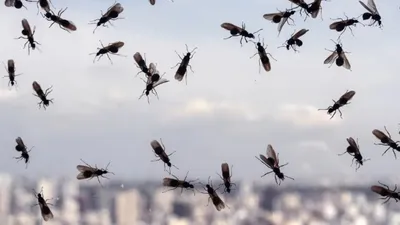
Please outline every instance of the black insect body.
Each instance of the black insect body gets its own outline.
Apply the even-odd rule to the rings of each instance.
[[[58,13],[57,15],[50,13],[52,12],[48,12],[45,14],[45,18],[50,21],[53,21],[49,27],[49,28],[55,23],[57,23],[60,27],[62,29],[68,32],[72,31],[76,31],[77,29],[73,22],[68,20],[62,19],[61,16],[66,10],[67,9],[66,7],[63,11],[62,8]]]
[[[99,177],[102,177],[108,179],[110,178],[103,176],[106,174],[110,174],[108,173],[115,174],[112,172],[108,171],[108,166],[110,165],[110,161],[107,165],[105,169],[98,169],[96,164],[95,167],[93,167],[91,166],[81,159],[81,160],[85,165],[78,165],[77,168],[80,173],[77,175],[77,179],[80,180],[87,179],[91,180],[92,178],[96,177],[101,186],[102,186]]]
[[[261,154],[258,156],[261,158],[255,157],[266,166],[271,169],[273,170],[271,171],[266,173],[261,176],[262,177],[263,177],[273,172],[275,175],[275,180],[278,185],[282,184],[281,183],[285,178],[286,177],[290,179],[294,180],[294,178],[284,175],[279,169],[289,164],[287,163],[283,165],[279,165],[279,159],[274,150],[272,146],[273,145],[268,145],[267,150],[267,157]],[[279,182],[278,180],[277,178],[279,178]]]
[[[355,18],[349,19],[346,15],[346,19],[344,21],[342,18],[338,18],[334,20],[341,20],[339,21],[334,22],[328,26],[332,30],[336,30],[337,32],[341,32],[338,38],[338,40],[340,39],[341,35],[345,32],[347,28],[349,28],[353,36],[354,36],[351,26],[356,26],[357,23],[364,25],[361,23]]]
[[[7,67],[5,64],[4,66],[8,74],[8,76],[4,76],[3,78],[9,78],[9,82],[8,85],[15,86],[13,85],[17,83],[15,79],[16,76],[23,75],[21,74],[15,74],[15,65],[14,60],[10,59],[7,62]]]
[[[350,104],[348,101],[349,101],[352,99],[356,92],[354,91],[348,91],[340,97],[338,101],[332,100],[334,103],[334,105],[332,106],[330,106],[326,109],[317,109],[320,110],[327,110],[327,112],[330,116],[333,112],[333,114],[330,119],[332,119],[335,115],[337,110],[338,111],[339,111],[341,119],[342,117],[342,113],[340,109],[342,107],[345,105]]]
[[[301,29],[301,30],[293,34],[290,39],[288,39],[284,45],[280,47],[286,47],[287,50],[290,50],[290,46],[295,52],[299,51],[296,49],[296,44],[299,48],[300,47],[304,44],[303,43],[299,38],[309,31],[308,29]]]
[[[108,22],[112,25],[111,20],[124,19],[122,18],[118,18],[119,14],[123,12],[124,9],[120,3],[116,3],[110,7],[104,15],[102,15],[100,19],[93,20],[90,24],[96,24],[96,27],[93,32],[94,34],[96,30],[100,25],[107,27],[105,24]],[[97,21],[99,22],[94,22]]]
[[[35,199],[36,197],[38,201],[38,204],[35,205],[39,205],[41,213],[42,216],[44,221],[49,221],[49,220],[54,218],[52,212],[48,206],[49,205],[53,205],[49,203],[46,202],[51,199],[46,199],[45,201],[43,193],[43,189],[42,187],[41,193],[36,193],[35,189],[34,192]]]
[[[365,20],[371,19],[372,21],[370,25],[368,26],[371,26],[375,24],[378,24],[379,27],[382,27],[381,17],[374,2],[374,0],[368,0],[367,5],[361,1],[358,2],[369,12],[363,13],[362,17],[364,21]]]
[[[386,200],[381,204],[387,203],[392,197],[397,203],[399,199],[400,201],[400,196],[399,192],[396,192],[397,188],[397,186],[396,184],[394,190],[390,190],[390,188],[386,185],[378,181],[378,183],[384,186],[384,187],[376,185],[371,186],[371,190],[376,193],[382,196],[383,197],[380,199]]]
[[[27,41],[24,45],[24,49],[29,42],[28,49],[28,54],[30,54],[30,49],[31,47],[33,51],[36,47],[37,48],[36,44],[40,45],[41,44],[34,40],[35,28],[34,26],[33,31],[33,33],[30,26],[27,20],[25,19],[23,19],[22,22],[22,28],[23,26],[22,35],[24,35],[17,38],[15,39],[26,39]],[[24,37],[25,36],[27,37]]]
[[[149,97],[148,97],[151,91],[159,100],[159,98],[158,94],[155,88],[160,85],[166,83],[170,81],[164,78],[159,78],[158,81],[154,82],[153,81],[152,76],[148,76],[147,81],[146,81],[142,79],[146,84],[146,88],[143,91],[139,98],[140,99],[145,95],[146,95],[148,103],[150,104]]]
[[[220,188],[214,189],[211,181],[210,180],[210,176],[208,179],[208,183],[204,188],[206,192],[201,192],[201,193],[210,195],[209,196],[208,201],[207,207],[209,204],[211,198],[213,204],[217,210],[218,211],[220,211],[225,208],[226,205],[225,204],[221,198],[218,195],[216,191],[217,190]]]
[[[267,44],[266,46],[263,41],[262,45],[260,41],[255,44],[255,48],[257,49],[257,53],[250,57],[250,59],[257,55],[258,54],[260,59],[259,64],[259,72],[261,72],[260,67],[261,69],[261,64],[266,72],[269,72],[271,69],[271,64],[268,55],[273,59],[276,61],[271,54],[266,52]],[[265,45],[265,47],[263,46]]]
[[[223,181],[223,184],[220,184],[225,186],[223,194],[225,192],[230,193],[231,191],[232,186],[236,186],[237,185],[231,182],[232,173],[231,175],[228,163],[222,163],[221,166],[222,176],[218,174]]]
[[[46,107],[50,106],[49,105],[49,103],[53,103],[53,99],[48,99],[47,97],[52,91],[52,86],[45,90],[45,92],[44,93],[40,85],[35,81],[34,81],[32,85],[33,88],[36,93],[37,94],[32,94],[35,96],[39,98],[40,98],[41,101],[38,103],[39,107],[40,108],[43,104],[43,107],[46,111]]]
[[[225,23],[221,24],[221,27],[229,31],[230,31],[231,36],[223,39],[227,40],[225,39],[229,39],[232,37],[241,36],[240,42],[241,46],[243,38],[246,42],[246,43],[248,42],[247,38],[253,39],[255,38],[254,34],[255,34],[262,30],[263,29],[259,29],[258,31],[252,33],[248,32],[245,28],[245,24],[243,22],[241,28],[231,23]]]
[[[334,61],[338,67],[340,67],[342,66],[347,69],[351,71],[351,65],[349,61],[346,56],[346,53],[351,53],[349,52],[345,52],[342,47],[342,45],[341,43],[337,43],[332,40],[335,44],[336,45],[336,49],[334,51],[327,49],[325,50],[332,52],[324,61],[324,64],[330,64],[329,68],[330,67],[333,65]]]
[[[190,53],[188,47],[186,44],[186,48],[187,52],[184,56],[183,58],[175,51],[178,56],[181,60],[181,62],[176,64],[173,68],[174,68],[179,65],[179,66],[175,74],[175,79],[179,81],[182,81],[184,77],[187,85],[187,76],[185,76],[187,74],[187,67],[189,67],[194,74],[194,72],[192,69],[191,65],[189,65],[190,60],[194,57],[195,52],[194,52],[197,48],[198,47],[194,48]]]
[[[273,13],[265,14],[263,16],[264,19],[271,21],[274,23],[278,23],[278,37],[283,27],[286,23],[290,25],[288,20],[290,19],[294,25],[294,20],[291,18],[290,17],[295,14],[296,11],[292,10],[285,10],[287,11],[277,13]]]
[[[117,54],[120,48],[121,48],[124,46],[124,42],[119,41],[117,42],[112,43],[107,46],[104,46],[100,40],[101,47],[103,48],[98,48],[99,51],[96,53],[91,53],[90,55],[96,54],[95,59],[94,57],[93,64],[98,56],[98,60],[96,61],[99,61],[104,54],[106,54],[112,65],[113,63],[109,55],[110,54],[117,55],[125,57],[124,55]]]
[[[50,7],[51,1],[49,0],[36,0],[38,1],[31,0],[27,0],[25,1],[32,2],[36,2],[37,4],[38,12],[39,14],[39,7],[47,13],[50,12],[52,12]]]
[[[138,72],[137,75],[142,72],[146,74],[148,76],[152,75],[149,73],[149,69],[146,63],[146,60],[144,59],[143,58],[139,52],[136,52],[133,56],[134,59],[137,64],[137,66],[141,71]]]
[[[397,158],[395,150],[400,151],[400,147],[399,145],[400,141],[396,141],[396,142],[392,140],[391,135],[387,129],[386,130],[386,125],[384,128],[387,134],[387,135],[381,131],[377,129],[374,129],[372,132],[373,135],[381,141],[381,143],[373,143],[376,145],[388,146],[388,147],[384,152],[382,155],[384,155],[388,150],[392,149],[394,155],[397,160]]]
[[[304,21],[306,20],[309,15],[309,10],[310,12],[309,8],[311,4],[306,3],[304,0],[288,0],[292,3],[298,6],[292,9],[296,9],[296,8],[300,7],[300,14],[301,16],[303,11],[305,13],[305,17]]]
[[[181,188],[181,194],[183,191],[183,189],[191,189],[195,195],[194,189],[194,185],[191,183],[196,181],[199,179],[188,181],[186,181],[186,180],[188,173],[188,171],[184,179],[185,180],[180,180],[175,176],[171,174],[175,179],[171,178],[164,178],[163,181],[163,186],[170,187],[172,187],[173,188],[165,191],[164,192],[164,193],[168,191],[174,190],[178,188]]]
[[[360,149],[358,144],[358,140],[357,142],[351,137],[350,137],[346,139],[349,145],[344,153],[338,155],[342,155],[346,153],[347,153],[352,156],[353,156],[352,164],[353,164],[355,160],[357,165],[356,170],[357,170],[366,161],[371,160],[369,159],[363,159],[362,154],[361,156]]]
[[[23,159],[24,159],[26,165],[26,169],[27,168],[29,161],[29,157],[30,159],[29,153],[32,149],[34,146],[29,150],[27,150],[27,148],[23,141],[21,137],[17,137],[16,140],[17,145],[15,146],[15,150],[19,152],[21,152],[21,156],[17,157],[13,157],[19,161]]]
[[[149,1],[151,5],[155,5],[156,1],[157,0],[149,0]],[[175,2],[172,0],[171,0],[171,2]]]
[[[160,139],[161,143],[161,145],[157,140],[153,140],[150,144],[155,154],[155,156],[159,159],[152,160],[152,162],[158,161],[162,160],[160,161],[164,162],[164,170],[167,171],[165,167],[165,163],[169,168],[169,174],[171,174],[171,166],[173,166],[177,169],[178,169],[176,166],[171,163],[169,156],[176,152],[175,151],[167,155],[165,151],[166,148]]]
[[[19,9],[23,7],[26,9],[27,9],[23,4],[21,0],[5,0],[5,6],[8,7],[16,7],[14,8]]]
[[[160,76],[160,74],[158,70],[156,69],[156,65],[154,63],[150,63],[149,65],[149,69],[148,78],[150,81],[148,81],[154,84],[158,82],[165,74],[165,71],[164,74]]]

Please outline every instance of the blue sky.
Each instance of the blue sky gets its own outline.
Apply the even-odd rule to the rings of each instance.
[[[101,27],[93,34],[94,25],[88,25],[89,20],[97,19],[114,1],[54,1],[56,9],[69,7],[62,17],[73,21],[78,28],[76,32],[69,34],[44,19],[38,14],[35,3],[25,3],[29,10],[0,7],[0,13],[9,19],[0,21],[3,30],[1,60],[15,59],[17,73],[25,73],[17,78],[18,90],[7,88],[7,79],[2,80],[0,86],[0,101],[2,108],[0,143],[3,147],[0,170],[20,175],[49,176],[66,175],[75,177],[78,172],[75,167],[81,157],[89,163],[104,166],[111,160],[110,169],[122,178],[157,179],[166,175],[161,163],[150,163],[154,156],[150,147],[150,140],[162,138],[168,151],[177,150],[171,161],[181,169],[175,174],[183,177],[188,169],[192,175],[205,179],[219,171],[222,161],[234,165],[234,177],[273,183],[273,177],[259,178],[267,170],[253,157],[264,152],[269,143],[280,153],[281,162],[290,162],[282,171],[299,180],[322,176],[337,178],[344,175],[364,177],[394,175],[399,168],[391,153],[381,157],[384,149],[372,144],[375,140],[370,131],[387,125],[395,139],[400,139],[397,128],[399,107],[395,100],[399,84],[397,60],[400,10],[394,1],[376,1],[384,25],[383,29],[358,25],[353,29],[354,37],[347,30],[342,39],[343,47],[352,66],[352,72],[334,66],[330,68],[322,63],[330,53],[323,48],[335,49],[330,39],[336,39],[339,34],[328,28],[332,18],[343,17],[343,8],[349,17],[360,15],[365,11],[357,1],[323,2],[322,18],[303,20],[298,14],[294,15],[296,26],[285,26],[277,38],[277,25],[262,18],[263,14],[291,7],[288,1],[177,1],[159,0],[154,7],[146,1],[120,1],[126,10],[120,15],[126,19],[116,21],[108,28]],[[230,33],[220,27],[221,22],[229,22],[240,25],[243,20],[250,32],[264,28],[260,33],[268,46],[267,50],[278,60],[272,62],[272,72],[259,71],[257,57],[249,59],[256,51],[252,42],[240,47],[239,38],[224,39]],[[152,95],[150,106],[145,99],[137,100],[145,86],[139,77],[134,77],[138,71],[132,57],[135,52],[146,53],[147,60],[158,64],[157,68],[171,81],[157,89],[160,97],[159,101]],[[195,73],[188,72],[188,85],[173,79],[175,70],[170,68],[180,60],[174,51],[185,53],[185,43],[191,48],[199,47],[191,63]],[[350,167],[351,156],[336,156],[345,150],[348,136],[359,138],[361,150],[366,158],[372,158],[357,173]],[[351,104],[343,109],[344,119],[332,119],[323,111],[318,112],[317,108],[325,108],[349,89],[357,92]],[[99,45],[99,38],[104,44],[124,40],[125,45],[119,52],[127,57],[112,56],[113,65],[104,57],[93,65],[91,54]],[[22,40],[13,40],[21,34],[21,21],[25,17],[36,29],[35,39],[40,43],[41,53],[35,50],[28,56]],[[54,104],[45,111],[38,109],[31,85],[35,79],[44,88],[53,85]],[[18,164],[11,158],[18,155],[14,149],[16,136],[21,136],[28,146],[35,146],[31,153],[31,163],[26,171],[23,163]],[[298,54],[283,48],[278,49],[293,32],[303,28],[311,30],[301,38],[304,43]]]

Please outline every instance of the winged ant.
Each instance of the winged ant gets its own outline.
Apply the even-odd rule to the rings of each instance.
[[[352,99],[356,92],[354,91],[346,91],[346,93],[341,96],[338,101],[332,100],[334,103],[334,105],[329,107],[325,109],[317,109],[320,110],[327,110],[327,112],[330,116],[333,112],[333,114],[330,119],[332,119],[335,115],[337,110],[338,111],[339,111],[341,119],[342,117],[342,113],[340,109],[342,107],[345,105],[350,104],[348,101],[349,101]]]

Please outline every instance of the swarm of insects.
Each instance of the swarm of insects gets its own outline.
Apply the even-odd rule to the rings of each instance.
[[[34,191],[33,189],[35,198],[37,198],[38,202],[36,205],[39,205],[41,214],[43,218],[44,221],[48,221],[54,218],[53,214],[48,205],[52,205],[46,201],[50,200],[48,199],[44,200],[43,189],[42,187],[41,193],[36,193],[35,189]]]
[[[295,14],[296,11],[290,9],[283,12],[275,13],[264,14],[263,17],[265,19],[273,22],[274,23],[278,23],[278,37],[283,27],[286,23],[290,25],[288,20],[290,19],[294,25],[294,20],[291,18],[290,17]]]
[[[351,103],[347,101],[349,101],[352,99],[356,92],[354,91],[348,91],[340,97],[338,101],[332,100],[334,103],[334,105],[329,107],[325,109],[317,109],[320,110],[327,110],[327,112],[330,116],[332,113],[331,120],[335,115],[337,110],[338,111],[339,111],[341,119],[342,117],[342,113],[340,109],[342,107],[345,105],[349,104]]]
[[[169,156],[176,152],[175,151],[167,155],[165,151],[165,147],[160,138],[161,145],[157,140],[150,141],[152,142],[150,144],[155,154],[155,156],[159,159],[152,160],[152,162],[158,161],[162,160],[160,161],[164,162],[164,170],[166,171],[165,165],[167,165],[169,168],[169,174],[171,174],[171,166],[173,166],[177,169],[178,169],[176,166],[171,163]]]
[[[9,59],[7,62],[7,67],[5,64],[4,66],[8,74],[8,76],[4,76],[3,78],[9,78],[9,81],[8,85],[15,86],[13,85],[17,83],[15,79],[16,76],[23,75],[21,74],[15,74],[15,64],[13,59]]]
[[[299,51],[296,49],[296,46],[300,47],[304,44],[303,43],[299,38],[309,31],[308,29],[302,29],[297,32],[293,34],[292,35],[286,42],[286,43],[281,46],[282,47],[286,47],[287,50],[290,50],[290,46],[295,52]]]
[[[397,186],[396,184],[394,190],[390,190],[390,188],[386,185],[378,181],[378,183],[384,186],[384,187],[376,185],[371,186],[371,190],[376,193],[382,196],[383,197],[380,199],[386,200],[382,204],[387,203],[392,197],[397,203],[399,199],[400,201],[400,196],[399,192],[396,192],[397,188]]]
[[[33,147],[29,150],[27,150],[27,148],[23,141],[21,137],[17,137],[16,140],[17,145],[15,146],[15,150],[21,153],[21,156],[17,157],[13,157],[19,161],[23,159],[25,160],[26,168],[27,168],[29,161],[29,157],[30,159],[29,153]]]
[[[42,101],[38,102],[39,108],[43,105],[43,108],[46,109],[49,105],[49,103],[53,103],[53,99],[48,99],[47,97],[52,91],[52,86],[45,90],[45,92],[44,93],[40,85],[35,81],[34,81],[32,85],[33,88],[36,93],[37,94],[32,94],[35,96],[39,98]]]
[[[107,12],[103,15],[103,13],[100,19],[93,20],[90,24],[96,24],[96,26],[94,30],[93,31],[94,34],[96,30],[101,25],[106,27],[106,25],[105,25],[107,22],[111,24],[111,20],[115,20],[122,19],[124,18],[118,18],[120,13],[122,13],[124,9],[120,3],[115,3],[115,4],[108,8]]]
[[[125,57],[126,56],[118,54],[119,49],[123,47],[125,43],[120,41],[112,43],[106,46],[105,47],[99,39],[100,45],[101,43],[102,48],[98,48],[99,51],[94,53],[90,53],[90,55],[96,54],[95,59],[94,57],[93,64],[98,56],[98,60],[96,61],[99,61],[104,54],[106,54],[112,65],[113,63],[109,55],[110,54],[117,55]]]
[[[349,61],[347,58],[345,53],[350,53],[344,51],[340,42],[338,43],[337,43],[332,40],[331,41],[335,43],[336,47],[337,48],[333,51],[328,49],[325,50],[332,52],[324,61],[324,64],[330,64],[329,68],[330,67],[333,65],[334,61],[338,67],[340,67],[342,66],[347,69],[351,71],[351,66]]]
[[[32,31],[30,26],[27,20],[23,18],[22,23],[23,30],[21,31],[23,36],[21,36],[15,39],[25,39],[27,40],[25,44],[24,45],[24,49],[29,42],[28,49],[28,54],[30,54],[30,49],[34,50],[35,49],[37,48],[36,44],[40,45],[41,44],[34,40],[35,28],[34,26],[33,30],[34,31]],[[27,37],[24,37],[25,36]]]
[[[186,46],[187,53],[186,53],[183,58],[175,51],[178,56],[181,60],[181,62],[176,64],[173,68],[174,68],[179,65],[179,66],[175,74],[175,79],[179,81],[182,81],[184,77],[187,85],[187,76],[185,76],[187,74],[187,67],[189,67],[193,73],[194,72],[189,64],[190,60],[194,57],[195,52],[194,52],[197,48],[197,47],[195,48],[190,52],[187,45]]]
[[[222,176],[218,174],[223,181],[223,182],[224,183],[219,186],[223,185],[225,186],[224,191],[223,193],[227,192],[228,193],[232,192],[231,191],[232,186],[236,186],[237,185],[231,182],[232,173],[231,175],[228,163],[222,163],[221,166]]]
[[[388,146],[388,148],[384,151],[382,155],[384,155],[388,150],[392,149],[395,158],[397,158],[395,150],[400,151],[400,147],[398,143],[400,143],[400,141],[396,141],[396,142],[392,140],[391,135],[387,129],[386,130],[386,125],[384,128],[387,134],[387,135],[381,131],[377,129],[373,129],[372,133],[375,137],[381,141],[381,143],[373,143],[376,145]]]
[[[77,165],[76,169],[80,172],[77,176],[77,178],[78,180],[89,179],[89,180],[95,177],[99,180],[97,181],[102,185],[100,181],[99,177],[102,177],[108,179],[108,178],[103,175],[110,173],[113,174],[115,173],[108,171],[108,165],[109,167],[110,163],[108,163],[105,169],[98,169],[96,165],[93,167],[91,166],[81,159],[81,161],[86,165]]]
[[[362,20],[367,20],[371,19],[372,21],[369,26],[371,26],[375,24],[378,24],[379,27],[382,27],[381,17],[374,2],[374,0],[368,0],[367,5],[361,1],[359,1],[360,3],[368,12],[363,13],[362,18],[364,19]]]
[[[63,11],[62,8],[58,13],[57,15],[53,14],[50,12],[45,12],[47,13],[43,16],[49,21],[54,21],[50,24],[49,28],[55,23],[57,23],[60,27],[62,29],[68,32],[72,31],[76,31],[77,29],[73,22],[62,18],[61,19],[61,15],[65,12],[67,8],[66,7]]]
[[[351,137],[350,137],[346,139],[349,145],[344,153],[338,155],[342,155],[346,153],[347,153],[352,156],[353,156],[352,164],[353,164],[355,160],[357,165],[356,170],[366,161],[371,160],[369,159],[363,159],[362,154],[361,156],[360,149],[358,143],[358,139],[357,142]]]
[[[284,175],[279,169],[289,164],[287,163],[283,165],[279,165],[279,159],[275,152],[275,151],[272,146],[273,145],[268,145],[267,150],[267,157],[261,154],[258,156],[261,158],[255,157],[266,166],[271,169],[273,170],[271,171],[266,173],[261,176],[262,177],[263,177],[271,173],[274,173],[275,175],[275,180],[278,185],[282,184],[280,183],[286,178],[284,177],[294,180],[294,178]],[[277,178],[279,178],[279,182],[278,180]]]
[[[262,30],[263,29],[259,29],[258,31],[252,33],[248,32],[245,28],[246,27],[244,23],[242,23],[242,27],[239,27],[231,23],[226,22],[226,23],[221,24],[221,27],[229,31],[230,31],[231,36],[224,38],[225,40],[228,39],[233,38],[231,37],[241,36],[240,43],[242,46],[242,42],[243,38],[246,42],[246,43],[248,42],[247,38],[253,39],[255,38],[254,34],[255,34]]]
[[[192,193],[195,194],[194,189],[194,185],[191,183],[197,181],[198,179],[193,180],[189,181],[186,181],[187,176],[189,172],[188,171],[184,179],[185,180],[180,180],[175,176],[172,173],[171,175],[176,179],[170,178],[164,178],[163,181],[163,186],[168,187],[172,187],[172,189],[167,189],[169,190],[164,191],[164,193],[168,191],[174,190],[178,188],[181,188],[181,194],[183,191],[183,189],[190,189],[194,192]]]

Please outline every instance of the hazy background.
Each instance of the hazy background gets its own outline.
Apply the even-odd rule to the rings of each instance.
[[[78,172],[75,167],[81,158],[102,168],[111,160],[110,170],[116,173],[115,178],[145,179],[159,180],[166,175],[161,162],[151,163],[153,157],[150,140],[162,138],[168,152],[177,151],[170,159],[180,170],[173,173],[181,177],[189,170],[191,176],[204,179],[220,170],[220,163],[227,162],[233,166],[234,179],[241,179],[274,182],[272,177],[259,178],[267,169],[253,157],[265,152],[267,144],[271,143],[280,155],[281,163],[290,162],[282,171],[296,179],[292,184],[329,178],[369,178],[378,179],[396,174],[400,167],[390,151],[382,157],[384,147],[372,145],[376,141],[370,131],[387,125],[394,139],[398,139],[398,105],[396,99],[398,95],[398,43],[400,11],[395,1],[376,1],[384,25],[383,29],[358,25],[353,30],[354,38],[348,29],[342,38],[343,47],[352,66],[352,72],[334,66],[330,68],[322,63],[330,53],[323,48],[335,49],[330,39],[337,39],[338,33],[329,29],[330,18],[344,17],[343,11],[351,18],[366,12],[357,1],[340,0],[322,3],[322,18],[303,20],[298,13],[294,15],[296,26],[285,25],[278,39],[277,25],[263,19],[262,15],[291,7],[289,1],[249,1],[177,0],[173,3],[167,0],[158,0],[154,7],[146,1],[119,1],[125,9],[121,16],[127,19],[112,22],[116,26],[101,27],[93,34],[94,25],[89,25],[88,21],[101,17],[100,10],[105,11],[114,1],[54,1],[56,9],[69,7],[62,17],[73,21],[78,29],[70,34],[47,21],[38,14],[35,3],[25,3],[29,10],[0,7],[2,35],[1,61],[15,60],[16,72],[25,74],[16,78],[19,86],[18,90],[7,88],[8,79],[2,79],[0,89],[1,112],[0,123],[1,127],[0,140],[3,152],[0,162],[0,170],[14,174],[37,177],[75,176]],[[221,22],[229,22],[240,25],[243,20],[250,32],[263,28],[261,35],[268,46],[267,50],[279,61],[272,61],[272,71],[259,73],[258,58],[248,59],[257,51],[251,42],[241,47],[238,38],[223,40],[230,33],[220,27]],[[147,61],[158,63],[158,68],[170,82],[157,88],[160,100],[151,95],[150,106],[145,99],[137,100],[146,85],[134,75],[138,72],[132,57],[135,52],[146,53]],[[194,74],[189,69],[187,86],[173,79],[176,69],[169,69],[180,61],[174,51],[186,53],[185,44],[199,49],[191,62]],[[348,136],[358,138],[364,158],[372,158],[357,173],[350,167],[351,156],[336,156],[346,150]],[[330,121],[326,111],[316,111],[327,106],[349,89],[357,92],[351,104],[342,109],[344,119],[335,118]],[[99,39],[105,44],[117,41],[126,42],[120,53],[128,57],[112,56],[113,66],[106,57],[93,64],[93,55],[88,55],[100,48]],[[21,36],[21,21],[25,17],[32,27],[36,26],[35,39],[39,42],[42,53],[34,49],[29,57],[26,49],[21,49],[25,41],[12,39]],[[46,112],[38,109],[31,85],[35,79],[45,89],[53,84],[54,91],[48,96],[55,99]],[[31,153],[31,162],[27,171],[21,161],[17,164],[12,157],[19,155],[14,149],[16,136],[21,136],[28,147],[35,146]],[[298,54],[279,47],[293,32],[303,28],[311,30],[301,38],[304,43]]]

